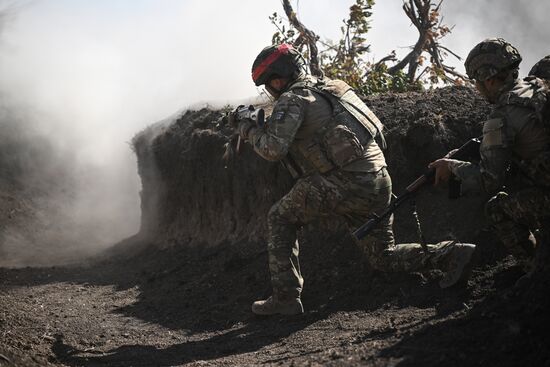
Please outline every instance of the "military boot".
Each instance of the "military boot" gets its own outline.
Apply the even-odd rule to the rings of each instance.
[[[468,265],[475,250],[475,245],[463,243],[455,243],[451,251],[448,256],[447,267],[443,277],[440,281],[439,284],[441,288],[448,288],[466,279],[469,275],[469,269]]]
[[[299,297],[291,297],[279,296],[274,294],[265,300],[258,300],[252,304],[252,312],[257,315],[272,315],[276,314],[289,315],[296,315],[304,313],[303,307],[301,301]]]

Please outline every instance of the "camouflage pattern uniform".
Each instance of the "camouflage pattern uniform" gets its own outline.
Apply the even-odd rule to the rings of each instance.
[[[527,77],[525,80],[509,80],[498,95],[494,111],[483,126],[483,140],[480,148],[481,162],[477,165],[468,162],[454,161],[450,164],[451,171],[462,181],[462,192],[484,192],[494,195],[486,204],[486,214],[496,233],[510,252],[520,258],[532,255],[534,251],[531,231],[541,227],[541,218],[550,216],[550,136],[542,114],[546,103],[547,91],[541,80]],[[511,165],[515,168],[519,189],[513,189],[509,171]],[[510,186],[501,192],[506,185]]]
[[[376,140],[357,131],[350,136],[347,129],[332,129],[336,116],[349,127],[357,122],[349,112],[339,106],[318,90],[310,88],[318,83],[313,77],[302,77],[292,83],[277,101],[271,116],[263,127],[240,126],[241,131],[257,153],[267,160],[274,161],[282,160],[297,180],[290,192],[273,205],[268,215],[269,237],[268,241],[269,263],[274,294],[299,298],[303,285],[298,258],[299,250],[296,233],[301,226],[321,217],[338,216],[345,218],[351,230],[367,221],[372,213],[381,211],[391,202],[392,184],[383,153]],[[409,244],[395,245],[392,229],[392,216],[386,220],[359,244],[368,261],[373,268],[383,271],[414,271],[422,268],[428,263],[439,263],[454,246],[448,242],[430,246],[435,250],[433,255],[424,254],[420,244]],[[377,119],[343,81],[326,81],[332,86],[344,92],[369,115],[370,127],[381,128]],[[352,148],[359,138],[362,145],[358,151]]]

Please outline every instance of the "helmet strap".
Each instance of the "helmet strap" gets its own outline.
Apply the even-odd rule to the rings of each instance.
[[[277,99],[281,96],[284,91],[283,90],[279,90],[271,86],[269,82],[265,84],[265,88],[270,95],[276,99]]]

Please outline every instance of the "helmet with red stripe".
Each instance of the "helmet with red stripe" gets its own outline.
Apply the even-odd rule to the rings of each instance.
[[[256,58],[252,67],[252,78],[256,86],[259,86],[267,83],[274,78],[284,78],[295,79],[305,67],[303,59],[300,53],[289,44],[283,44],[276,46],[270,46],[263,49]]]

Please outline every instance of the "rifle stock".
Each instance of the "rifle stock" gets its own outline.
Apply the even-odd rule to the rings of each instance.
[[[372,218],[355,230],[352,234],[357,240],[361,240],[366,236],[381,222],[388,217],[404,202],[412,197],[423,187],[428,183],[432,182],[435,176],[435,169],[429,169],[409,185],[406,188],[404,193],[396,197],[384,211],[381,214],[373,213]],[[475,157],[479,157],[479,153],[480,139],[476,138],[472,138],[449,156],[448,158],[460,160],[469,160]]]

